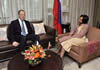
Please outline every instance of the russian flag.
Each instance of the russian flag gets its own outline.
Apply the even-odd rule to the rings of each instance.
[[[53,13],[54,18],[53,25],[55,29],[56,29],[58,34],[61,34],[62,33],[61,20],[61,5],[60,0],[54,0]]]

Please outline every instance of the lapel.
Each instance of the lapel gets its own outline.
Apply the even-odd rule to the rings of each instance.
[[[18,27],[21,33],[21,28],[19,20],[17,18]],[[27,31],[29,27],[26,21],[24,19],[25,25],[26,23]]]
[[[21,33],[21,28],[19,20],[17,18],[17,22],[18,28],[20,31]]]

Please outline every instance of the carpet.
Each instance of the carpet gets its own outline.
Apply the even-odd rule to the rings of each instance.
[[[81,68],[78,68],[78,66],[77,62],[74,61],[70,58],[66,56],[64,56],[63,65],[63,70],[100,70],[100,58],[99,57],[95,59],[90,61],[87,63],[83,64]],[[7,70],[7,66],[9,61],[4,62],[0,63],[0,70]],[[50,49],[54,51],[56,50],[54,49]]]

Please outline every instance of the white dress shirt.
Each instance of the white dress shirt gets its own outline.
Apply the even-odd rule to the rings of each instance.
[[[25,30],[25,33],[28,34],[28,30],[26,25],[24,20],[23,22]],[[22,23],[21,19],[18,19],[21,27],[22,27]],[[22,32],[21,30],[21,34],[22,36]]]

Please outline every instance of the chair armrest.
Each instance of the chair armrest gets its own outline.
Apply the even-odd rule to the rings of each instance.
[[[46,34],[51,35],[55,37],[56,37],[56,29],[53,28],[49,26],[45,25],[44,25],[46,33]]]
[[[79,52],[80,52],[79,55],[85,54],[86,55],[88,53],[88,44],[87,43],[84,43],[78,46],[80,48]],[[85,53],[86,53],[86,54]]]
[[[93,54],[89,54],[88,50],[89,52],[89,48],[87,47],[89,47],[87,43],[82,44],[79,46],[80,50],[79,49],[79,54],[80,58],[79,56],[80,63],[82,63],[86,61],[88,61],[88,60],[100,55],[100,46],[99,48],[100,44],[100,41],[98,41],[97,44],[98,47],[95,53]]]
[[[69,34],[70,33],[66,33],[58,35],[58,39],[64,36],[68,36]]]
[[[81,63],[85,62],[88,58],[88,44],[86,43],[84,43],[79,46],[78,47],[80,48],[79,53],[79,62]]]
[[[98,46],[100,49],[100,40],[98,40]]]

